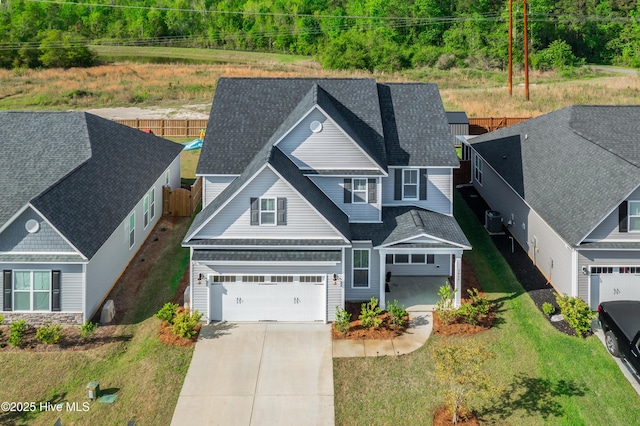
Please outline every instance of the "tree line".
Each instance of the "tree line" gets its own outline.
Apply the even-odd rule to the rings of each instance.
[[[103,6],[92,0],[0,0],[0,67],[63,67],[91,65],[96,59],[87,46],[92,43],[114,43],[183,46],[291,53],[315,56],[325,68],[394,71],[411,67],[430,66],[444,69],[456,66],[489,69],[506,67],[508,43],[508,0],[128,0],[112,0]],[[528,0],[529,39],[532,66],[539,69],[575,66],[586,61],[640,67],[640,2],[633,0]],[[514,1],[514,61],[522,64],[523,24],[522,1]]]

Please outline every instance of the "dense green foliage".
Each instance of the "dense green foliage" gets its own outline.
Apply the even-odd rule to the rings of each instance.
[[[136,0],[117,0],[101,6],[89,5],[87,0],[70,1],[3,0],[0,4],[0,66],[63,66],[89,65],[94,59],[86,49],[86,42],[116,42],[130,44],[169,45],[283,52],[314,55],[328,68],[358,68],[383,71],[390,71],[413,66],[500,68],[506,66],[508,39],[508,13],[506,0],[412,0]],[[541,68],[575,65],[583,61],[640,66],[640,3],[635,0],[596,0],[588,2],[537,0],[529,3],[529,34],[533,66]],[[514,54],[516,63],[521,63],[523,36],[522,2],[514,2]]]

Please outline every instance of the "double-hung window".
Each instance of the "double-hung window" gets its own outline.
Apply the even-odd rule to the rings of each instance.
[[[476,154],[474,158],[474,176],[476,181],[480,184],[482,184],[483,170],[483,162],[482,158],[478,155]]]
[[[135,242],[135,212],[132,212],[129,217],[128,222],[128,235],[129,249],[130,249],[134,246]]]
[[[353,184],[353,203],[367,203],[367,179],[356,178],[352,180]]]
[[[628,226],[628,230],[632,232],[636,231],[640,231],[640,201],[628,201],[628,218],[629,222]]]
[[[149,193],[149,211],[150,221],[151,219],[152,221],[155,216],[155,188],[151,188],[150,192]]]
[[[144,196],[143,203],[143,230],[144,228],[145,230],[149,223],[149,196],[148,194]]]
[[[14,271],[13,276],[13,309],[17,311],[47,311],[51,310],[50,302],[51,288],[51,271]]]
[[[357,287],[364,288],[369,287],[369,249],[353,249],[353,287]]]
[[[260,198],[260,225],[275,225],[276,215],[276,198]]]
[[[403,199],[418,199],[418,183],[419,169],[404,169],[403,172]]]

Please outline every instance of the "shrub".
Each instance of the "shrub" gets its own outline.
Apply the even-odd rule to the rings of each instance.
[[[178,309],[179,305],[168,302],[154,315],[162,321],[166,321],[170,324],[173,324],[174,318]]]
[[[471,302],[477,309],[480,315],[484,315],[488,314],[491,308],[491,303],[485,296],[481,296],[477,288],[473,288],[468,290],[469,298]]]
[[[343,308],[336,306],[336,311],[335,328],[340,332],[346,335],[350,326],[351,313],[349,313]]]
[[[10,332],[8,340],[9,344],[14,347],[18,347],[22,345],[24,337],[28,327],[24,320],[19,320],[13,322],[10,326]]]
[[[98,327],[98,323],[89,322],[85,322],[84,324],[79,327],[80,335],[80,336],[83,340],[88,341],[93,335]]]
[[[3,315],[0,315],[0,325],[2,325],[4,320],[4,319]],[[4,337],[3,336],[3,333],[1,329],[0,331],[0,338]]]
[[[405,305],[399,306],[398,301],[394,299],[394,302],[388,304],[387,309],[388,312],[391,316],[391,320],[394,326],[402,326],[404,323],[404,319],[408,314],[404,306]]]
[[[362,303],[361,308],[361,313],[359,317],[361,321],[362,326],[366,328],[377,328],[381,325],[382,321],[380,317],[382,310],[378,305],[378,299],[372,296],[369,302]]]
[[[438,294],[440,298],[436,304],[436,311],[440,319],[443,323],[447,325],[454,321],[457,317],[458,313],[454,306],[454,299],[455,291],[451,289],[448,280],[447,283],[440,287]]]
[[[477,325],[478,322],[479,312],[476,306],[475,306],[470,302],[464,302],[460,307],[457,312],[460,317],[467,323],[473,325]]]
[[[178,311],[173,319],[173,325],[171,328],[172,332],[177,336],[185,338],[191,338],[197,334],[196,326],[197,326],[202,316],[203,315],[195,311],[192,314],[187,308],[182,310]]]
[[[562,296],[556,293],[556,301],[561,311],[569,325],[574,329],[577,335],[582,337],[590,330],[591,321],[595,316],[595,314],[585,302],[580,297],[569,297],[566,294]]]
[[[555,312],[555,308],[554,307],[551,303],[545,302],[542,305],[542,310],[545,315],[550,316]]]
[[[36,330],[36,339],[41,342],[48,345],[57,343],[62,336],[63,338],[62,326],[58,324],[47,323],[41,327]]]

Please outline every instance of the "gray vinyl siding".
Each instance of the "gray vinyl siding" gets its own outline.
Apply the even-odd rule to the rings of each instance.
[[[155,213],[146,229],[143,226],[143,198],[138,202],[132,211],[135,211],[135,244],[129,249],[128,227],[130,212],[124,219],[90,261],[87,265],[86,315],[86,319],[90,319],[104,300],[132,258],[139,249],[162,215],[162,187],[165,182],[164,172],[154,184],[155,192]],[[179,187],[179,168],[176,173],[172,172],[175,162],[170,167],[170,185],[174,188]],[[174,187],[174,174],[177,174],[178,184]]]
[[[483,169],[483,182],[481,186],[474,178],[473,182],[475,187],[491,209],[501,213],[504,224],[514,238],[523,248],[541,272],[553,285],[558,292],[572,294],[572,248],[553,231],[535,211],[531,210],[521,198],[485,163]],[[534,236],[537,243],[534,249],[533,240]],[[510,219],[513,225],[507,226]]]
[[[452,135],[469,135],[469,124],[450,124],[450,130]]]
[[[337,309],[337,307],[344,308],[344,288],[340,283],[334,284],[329,280],[327,290],[327,318],[326,316],[328,322],[334,322]]]
[[[448,168],[427,168],[427,200],[411,200],[403,201],[394,199],[395,168],[389,168],[389,172],[388,176],[382,178],[382,190],[383,196],[382,200],[384,206],[403,205],[412,205],[447,215],[452,215],[453,197],[453,186],[452,169]]]
[[[61,308],[61,312],[70,313],[78,313],[82,312],[82,299],[83,293],[82,286],[83,280],[82,269],[82,265],[76,264],[40,264],[18,263],[0,263],[0,288],[3,288],[3,284],[4,276],[1,272],[5,270],[27,270],[31,271],[44,270],[50,271],[57,270],[61,271],[60,277],[61,281],[60,294]],[[0,315],[4,308],[4,299],[0,294]]]
[[[169,176],[169,185],[172,189],[181,188],[180,161],[181,156],[177,156],[168,168],[170,173]],[[160,189],[156,188],[156,198],[162,198],[157,196],[159,190],[161,193],[161,188],[164,184],[164,175],[159,178],[157,182],[160,183]],[[160,205],[160,212],[162,212],[162,205]]]
[[[236,196],[206,225],[196,234],[195,239],[212,238],[271,238],[282,239],[286,238],[309,239],[335,238],[340,236],[315,209],[314,209],[286,183],[278,178],[270,168],[266,168]],[[250,225],[250,201],[251,197],[287,198],[287,225],[270,225],[254,226]]]
[[[379,222],[381,219],[381,203],[382,187],[378,178],[376,187],[377,193],[376,203],[344,203],[344,177],[334,177],[312,176],[311,179],[339,208],[349,216],[350,222]]]
[[[70,253],[75,253],[75,251],[61,236],[56,230],[52,227],[37,213],[31,208],[27,208],[23,213],[14,220],[0,235],[0,252],[30,252],[41,253],[45,252]],[[32,234],[26,231],[25,225],[28,220],[36,220],[40,226],[38,231]]]
[[[203,209],[221,193],[231,182],[237,178],[236,176],[204,176],[203,179]]]
[[[378,250],[373,250],[371,244],[363,243],[353,243],[353,248],[345,249],[345,275],[344,279],[345,295],[345,300],[350,301],[363,301],[368,300],[373,296],[380,300],[381,279],[380,278],[380,262]],[[370,249],[369,260],[369,288],[352,288],[353,272],[352,266],[353,264],[353,249],[367,249]]]
[[[578,296],[590,304],[589,291],[591,274],[585,274],[581,271],[583,267],[589,268],[592,266],[640,266],[640,253],[636,251],[610,251],[588,250],[578,250],[577,270],[575,272],[578,278]]]
[[[636,232],[627,232],[619,233],[619,212],[617,207],[612,213],[603,220],[589,235],[586,239],[586,241],[630,241],[634,240],[636,241],[640,240],[640,233]],[[637,188],[626,200],[635,201],[640,201],[640,188]]]
[[[450,276],[454,274],[451,268],[451,255],[439,254],[434,256],[434,264],[386,264],[386,272],[391,271],[393,276],[419,276],[423,275],[432,276]]]
[[[315,109],[306,117],[281,140],[277,145],[301,169],[327,170],[344,169],[348,170],[359,169],[380,169],[332,120],[326,118],[319,110]],[[310,129],[310,125],[314,121],[322,122],[323,128],[319,133],[313,133]]]
[[[211,269],[207,266],[202,264],[193,264],[192,269],[192,277],[190,284],[192,293],[191,296],[191,309],[200,313],[203,314],[202,320],[209,321],[208,301],[209,295],[208,286],[205,284],[198,284],[197,279],[200,273],[206,276],[211,273]]]

